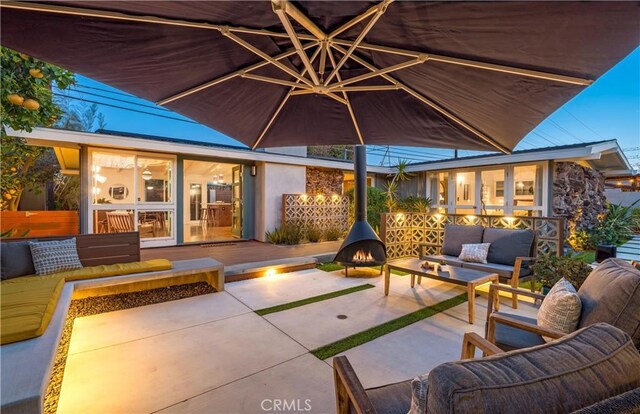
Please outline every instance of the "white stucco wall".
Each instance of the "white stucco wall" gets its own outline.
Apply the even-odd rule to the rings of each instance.
[[[289,194],[304,193],[306,189],[306,167],[302,166],[268,163],[258,163],[257,166],[255,208],[255,236],[257,240],[265,241],[265,232],[270,231],[281,224],[282,208],[282,194]]]

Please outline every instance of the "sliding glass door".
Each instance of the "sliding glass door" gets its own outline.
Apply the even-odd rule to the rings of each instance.
[[[92,233],[140,231],[141,247],[176,245],[175,230],[175,184],[174,179],[175,157],[165,155],[100,149],[89,149],[92,187],[90,193],[90,211],[91,219],[88,224]]]

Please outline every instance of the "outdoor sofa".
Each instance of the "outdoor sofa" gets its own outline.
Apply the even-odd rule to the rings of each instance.
[[[433,254],[429,255],[425,253],[426,249],[437,245],[425,243],[420,245],[420,259],[435,262],[444,262],[450,266],[461,267],[498,274],[500,283],[509,284],[512,288],[517,288],[520,281],[530,280],[532,292],[535,288],[535,283],[532,271],[528,265],[534,260],[536,253],[536,235],[534,231],[525,229],[521,230],[511,229],[490,228],[477,225],[460,225],[446,224],[444,231],[444,238],[441,249],[441,254]],[[461,252],[463,244],[477,244],[480,243],[491,243],[487,258],[487,263],[466,262],[458,258]],[[517,297],[514,293],[512,297],[512,307],[517,309]]]
[[[218,291],[224,290],[224,270],[222,264],[210,258],[176,261],[172,262],[162,259],[140,261],[140,240],[138,231],[124,233],[92,234],[58,237],[41,237],[37,240],[61,240],[75,237],[78,255],[84,268],[42,276],[24,275],[2,281],[0,292],[2,345],[0,349],[1,376],[0,383],[1,410],[3,414],[30,413],[42,413],[43,402],[57,350],[71,301],[75,299],[151,289],[196,282],[207,282]],[[16,257],[25,247],[17,244],[33,239],[3,240],[0,247],[4,254],[3,273],[6,265],[16,265],[24,257]]]
[[[420,407],[416,405],[416,412],[432,414],[455,413],[566,413],[573,412],[583,414],[608,413],[635,413],[640,405],[640,354],[626,332],[607,324],[601,323],[578,330],[560,339],[535,347],[505,352],[473,332],[464,334],[462,360],[439,365],[428,373],[426,390],[422,389],[427,398]],[[346,357],[340,356],[333,359],[338,414],[356,413],[405,414],[412,408],[412,394],[420,394],[420,382],[416,379],[369,389],[364,388]],[[487,356],[481,359],[473,359],[477,347]]]
[[[581,310],[577,329],[589,326],[596,323],[608,323],[620,329],[629,335],[638,349],[640,349],[640,270],[628,262],[621,259],[610,258],[598,265],[585,280],[577,292],[581,305]],[[517,314],[497,311],[499,291],[514,293],[515,289],[508,287],[495,285],[490,287],[487,321],[487,339],[502,349],[509,350],[529,347],[545,343],[543,335],[548,338],[559,338],[566,333],[537,325],[537,319]],[[518,294],[543,301],[546,296],[521,289]]]

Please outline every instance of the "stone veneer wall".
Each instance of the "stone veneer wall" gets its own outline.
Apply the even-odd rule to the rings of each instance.
[[[589,229],[595,227],[599,215],[603,214],[606,210],[605,182],[603,174],[597,171],[572,162],[555,162],[553,186],[553,216],[565,217],[565,227],[569,232]]]
[[[324,194],[326,195],[337,194],[341,195],[343,186],[343,173],[339,170],[317,168],[307,167],[306,176],[306,194]]]

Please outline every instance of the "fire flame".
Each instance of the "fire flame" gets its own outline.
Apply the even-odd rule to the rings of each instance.
[[[352,260],[354,263],[358,263],[373,262],[375,261],[373,257],[370,252],[366,252],[366,253],[362,250],[358,250],[354,255]]]

